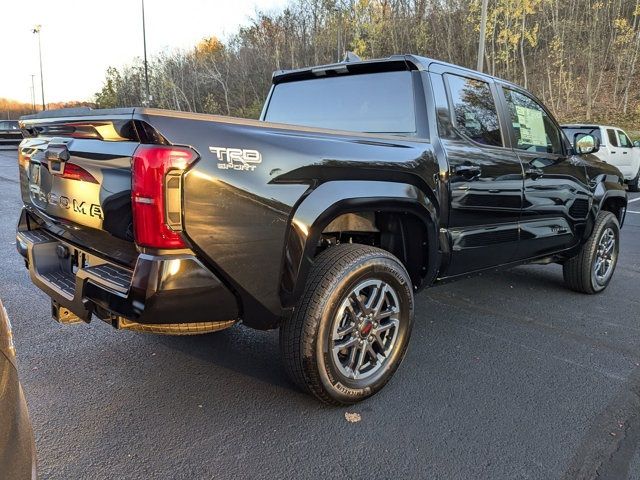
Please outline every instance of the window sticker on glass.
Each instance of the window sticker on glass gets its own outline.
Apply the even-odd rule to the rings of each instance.
[[[516,110],[520,131],[520,140],[522,144],[541,146],[547,146],[545,127],[541,111],[528,108],[521,106],[516,106]]]
[[[468,129],[479,131],[482,127],[480,123],[476,118],[474,115],[469,112],[465,112],[464,117],[465,115],[465,127]]]
[[[515,148],[530,152],[563,154],[562,134],[552,119],[540,105],[530,97],[519,92],[504,88],[505,97],[511,113],[511,123],[515,136],[516,144]]]

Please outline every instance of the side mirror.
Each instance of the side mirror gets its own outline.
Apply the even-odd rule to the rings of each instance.
[[[600,143],[598,139],[592,135],[588,134],[578,133],[574,137],[574,151],[579,155],[584,155],[594,153],[598,151],[600,147]]]
[[[633,144],[634,147],[640,148],[640,140],[636,140],[638,141],[634,141]]]

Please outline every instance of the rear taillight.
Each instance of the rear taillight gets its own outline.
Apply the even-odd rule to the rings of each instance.
[[[63,174],[55,174],[65,179],[81,181],[98,184],[98,181],[88,171],[81,167],[75,164],[71,163],[65,163],[63,169]]]
[[[146,247],[166,249],[182,248],[186,246],[179,232],[182,231],[181,213],[180,209],[182,173],[197,157],[196,153],[191,149],[184,147],[141,145],[136,150],[133,157],[132,172],[132,203],[134,226],[134,236],[137,245]]]

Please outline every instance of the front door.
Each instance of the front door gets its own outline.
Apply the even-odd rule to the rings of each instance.
[[[580,157],[572,155],[559,126],[542,105],[526,92],[504,86],[502,92],[511,123],[509,130],[514,148],[521,160],[524,170],[524,198],[520,228],[520,243],[517,254],[517,260],[539,257],[557,252],[575,245],[584,228],[591,204],[591,197],[584,162]]]
[[[615,166],[620,169],[623,163],[622,153],[620,152],[618,136],[614,128],[606,128],[608,154],[604,160],[608,163]]]
[[[620,164],[619,168],[627,180],[634,180],[637,173],[636,152],[628,136],[622,130],[616,129],[616,133],[618,140],[618,153],[620,160]]]
[[[438,115],[441,121],[448,114],[450,127],[440,128],[440,136],[449,163],[450,206],[448,228],[451,241],[451,258],[444,275],[451,276],[508,263],[515,254],[519,240],[518,224],[522,203],[523,175],[520,161],[507,142],[505,133],[506,125],[502,124],[497,112],[495,83],[484,76],[475,77],[469,73],[459,74],[452,71],[432,76],[436,98],[448,98],[448,112],[438,106]],[[446,95],[438,94],[446,88]]]

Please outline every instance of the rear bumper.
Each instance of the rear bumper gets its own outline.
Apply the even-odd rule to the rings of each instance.
[[[58,238],[43,229],[17,231],[16,249],[26,259],[31,281],[52,298],[52,313],[55,318],[62,321],[61,314],[66,309],[81,320],[88,321],[95,315],[117,327],[128,328],[165,333],[197,333],[219,329],[231,325],[238,319],[239,311],[234,294],[192,254],[166,255],[140,254],[133,270],[127,269]]]

